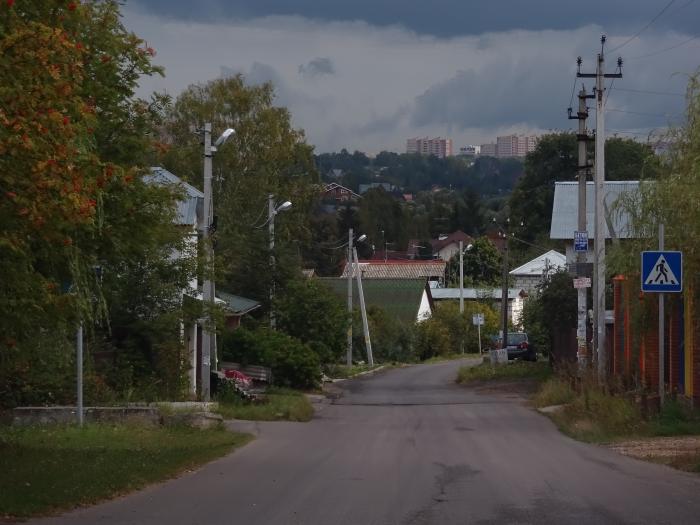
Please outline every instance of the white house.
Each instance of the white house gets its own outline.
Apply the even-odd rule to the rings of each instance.
[[[509,272],[511,276],[514,287],[524,289],[528,294],[532,294],[540,283],[550,274],[557,271],[566,269],[566,256],[554,250],[551,250],[545,253]]]
[[[502,296],[502,288],[463,288],[463,295],[464,301],[488,301],[495,308],[500,311]],[[527,297],[526,291],[518,288],[508,288],[508,299],[507,312],[508,318],[515,327],[521,324],[524,302]],[[431,288],[432,300],[436,302],[443,301],[459,301],[460,297],[460,288]]]

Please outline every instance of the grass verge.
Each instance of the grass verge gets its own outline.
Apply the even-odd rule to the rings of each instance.
[[[184,471],[224,455],[236,447],[244,445],[252,438],[246,434],[236,434],[223,429],[200,430],[182,426],[162,427],[150,427],[131,425],[91,425],[82,428],[57,426],[37,427],[0,427],[0,516],[21,518],[50,513],[92,503],[141,488],[148,484],[170,478]]]
[[[235,419],[267,421],[283,420],[305,422],[312,418],[314,410],[306,396],[299,392],[285,389],[270,389],[266,395],[265,401],[257,403],[252,403],[238,399],[221,401],[216,411],[226,419]]]
[[[526,362],[519,361],[494,366],[489,363],[483,363],[476,366],[465,366],[460,368],[458,372],[457,382],[463,384],[480,381],[527,379],[541,382],[551,377],[552,373],[551,368],[547,361],[531,362]]]
[[[467,358],[483,358],[484,354],[474,353],[456,353],[443,356],[435,356],[420,362],[423,364],[429,364],[455,360]]]
[[[377,364],[373,366],[370,366],[366,364],[354,365],[350,367],[343,365],[326,365],[325,372],[327,376],[333,379],[347,379],[355,376],[361,373],[373,370],[386,365],[384,364]]]

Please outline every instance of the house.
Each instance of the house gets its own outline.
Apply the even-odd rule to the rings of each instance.
[[[387,260],[389,261],[360,260],[359,265],[362,274],[362,278],[366,280],[379,279],[412,279],[423,278],[441,283],[444,281],[446,265],[445,260]],[[347,277],[349,270],[347,262],[340,277]]]
[[[337,183],[334,182],[329,184],[324,185],[322,192],[322,200],[327,201],[331,201],[335,203],[341,203],[355,201],[361,198],[361,196],[350,189]]]
[[[573,263],[576,259],[573,243],[574,232],[578,230],[578,182],[556,182],[554,195],[550,233],[550,240],[567,240],[565,252],[567,263]],[[604,187],[604,204],[605,224],[604,231],[605,239],[627,239],[632,238],[632,233],[629,214],[616,205],[620,198],[630,198],[639,192],[639,181],[606,181]],[[593,252],[595,217],[595,186],[593,182],[588,182],[586,188],[586,222],[589,239],[589,249],[587,253],[587,262],[593,263]]]
[[[204,195],[200,190],[185,182],[175,175],[161,167],[152,167],[149,175],[144,176],[144,181],[149,184],[154,184],[176,188],[182,191],[184,197],[176,203],[177,209],[174,221],[177,227],[184,228],[186,232],[185,250],[172,253],[172,258],[182,258],[197,257],[198,235],[204,224],[203,213]],[[202,327],[202,321],[189,324],[181,323],[181,332],[190,368],[188,374],[189,390],[192,395],[196,395],[200,376]],[[261,306],[258,302],[221,291],[216,291],[215,304],[223,308],[226,326],[233,329],[239,326],[241,317]],[[188,284],[187,288],[182,291],[182,301],[193,300],[204,300],[196,276]],[[214,355],[216,355],[216,337],[213,341]]]
[[[459,244],[461,240],[463,244],[463,248],[466,248],[474,239],[462,231],[460,230],[447,235],[440,235],[436,240],[431,240],[431,244],[434,257],[448,261],[455,255],[459,253]]]
[[[388,193],[392,193],[398,190],[394,185],[388,183],[374,182],[376,183],[359,184],[358,190],[361,195],[372,189],[382,189]]]
[[[376,307],[380,308],[388,315],[406,324],[412,324],[429,318],[432,314],[433,300],[427,278],[377,278],[373,279],[362,279],[366,308]],[[345,301],[348,295],[347,278],[318,278]],[[353,284],[353,303],[356,307],[360,304],[357,285]]]
[[[520,288],[531,294],[536,290],[537,286],[541,284],[547,275],[557,271],[566,269],[566,256],[554,250],[549,251],[522,265],[509,272],[515,288]]]
[[[462,292],[464,301],[486,301],[500,312],[502,297],[502,288],[464,288]],[[528,295],[526,291],[517,287],[508,289],[508,301],[507,312],[508,318],[514,326],[519,326],[522,321],[522,316],[524,303]],[[436,303],[443,301],[459,301],[460,297],[460,288],[433,288],[431,291],[433,299]]]

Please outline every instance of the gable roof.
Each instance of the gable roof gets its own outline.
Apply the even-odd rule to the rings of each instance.
[[[324,185],[322,193],[327,193],[334,190],[338,189],[342,191],[348,192],[351,196],[355,198],[361,198],[361,196],[350,189],[340,184],[334,182]]]
[[[522,265],[509,272],[510,275],[519,276],[528,276],[541,277],[545,272],[545,270],[555,270],[566,267],[566,256],[554,250],[549,250],[549,251]]]
[[[388,262],[371,260],[373,261],[359,261],[360,270],[362,271],[362,277],[367,280],[384,278],[395,279],[438,278],[443,278],[444,276],[447,263],[443,260],[389,260]],[[349,271],[347,261],[340,277],[347,277]]]
[[[204,193],[196,188],[162,167],[151,167],[151,173],[144,176],[144,182],[164,186],[176,187],[183,190],[185,194],[185,198],[178,201],[177,206],[176,224],[181,225],[186,225],[197,226],[198,220],[203,214]]]
[[[438,252],[453,243],[457,244],[461,241],[466,244],[474,240],[472,237],[460,230],[459,230],[444,236],[442,236],[437,239],[431,241],[432,248],[434,253]]]
[[[430,289],[426,287],[427,279],[422,278],[414,279],[369,279],[362,282],[366,305],[368,308],[373,306],[381,308],[389,315],[405,323],[411,324],[416,322],[419,310],[424,293],[430,294]],[[331,290],[344,300],[347,299],[347,278],[318,278],[321,282],[325,283]],[[353,281],[353,305],[360,305],[357,285]],[[432,296],[428,295],[430,302]]]
[[[225,292],[221,291],[216,291],[216,296],[225,302],[226,309],[236,315],[244,315],[260,307],[261,303],[257,301]]]
[[[555,187],[550,234],[550,239],[558,239],[573,240],[574,232],[578,230],[578,182],[556,182]],[[609,216],[616,238],[631,238],[632,236],[629,214],[619,209],[614,209],[615,204],[621,195],[628,193],[635,193],[639,191],[639,181],[606,181],[604,187],[606,212]],[[593,182],[587,182],[586,189],[586,209],[587,229],[590,238],[593,238],[594,224],[595,186]],[[604,230],[606,240],[611,238],[606,220]]]

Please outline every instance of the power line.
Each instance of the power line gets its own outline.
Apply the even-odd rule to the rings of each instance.
[[[678,117],[681,115],[673,114],[660,114],[643,112],[639,112],[620,109],[612,108],[607,108],[607,111],[621,113],[639,115],[644,116],[648,116],[664,118],[671,118]]]
[[[665,95],[663,96],[676,96],[685,97],[685,94],[682,93],[666,92],[643,90],[624,88],[615,88],[616,91],[635,93],[642,94]],[[612,84],[610,88],[612,90]]]
[[[700,34],[697,34],[681,42],[669,47],[656,51],[642,55],[628,58],[627,60],[638,60],[646,58],[655,56],[662,53],[676,49],[694,40],[698,39],[700,36]]]
[[[643,27],[633,35],[620,45],[614,48],[609,51],[611,53],[616,51],[620,49],[639,36],[643,32],[647,29],[669,9],[675,2],[675,0],[671,0],[668,4]]]

